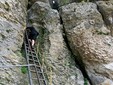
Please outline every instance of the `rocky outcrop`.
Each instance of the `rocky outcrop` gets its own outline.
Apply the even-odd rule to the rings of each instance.
[[[101,1],[97,1],[99,2],[96,2],[98,6],[98,9],[102,15],[106,25],[110,30],[111,32],[112,37],[113,35],[113,27],[112,29],[113,25],[112,21],[113,11],[113,1],[103,1],[105,2]]]
[[[110,31],[105,25],[103,19],[101,15],[97,9],[97,8],[96,4],[90,3],[73,3],[62,7],[60,12],[62,17],[63,22],[66,33],[67,39],[68,37],[68,42],[74,54],[78,56],[77,59],[83,62],[90,79],[91,79],[93,85],[112,85],[113,83],[113,71],[112,67],[113,57],[113,51],[112,53],[113,47],[113,37],[110,36]]]
[[[113,10],[113,1],[97,1],[96,4],[92,3],[84,3],[86,2],[78,3],[74,3],[61,7],[60,12],[60,14],[61,18],[60,19],[59,14],[56,10],[51,9],[50,5],[49,4],[49,0],[38,0],[36,3],[36,0],[29,0],[30,8],[28,11],[27,22],[27,26],[31,26],[33,25],[40,34],[39,38],[38,39],[38,45],[37,49],[40,60],[45,72],[48,85],[84,85],[88,84],[88,82],[83,76],[80,70],[76,67],[75,59],[80,62],[78,63],[85,67],[86,68],[83,68],[87,73],[92,83],[92,85],[112,85],[113,83],[113,51],[112,53],[113,48],[113,44],[112,29],[112,25],[110,21],[109,16],[111,17],[111,14]],[[26,74],[22,74],[22,72],[21,67],[16,67],[10,68],[5,66],[15,65],[19,65],[25,63],[25,59],[21,57],[23,55],[20,53],[24,35],[23,33],[26,26],[26,17],[27,13],[26,13],[28,1],[26,0],[1,0],[0,3],[0,85],[28,85],[28,79]],[[69,3],[72,1],[76,1],[74,0],[59,0],[57,1],[61,4],[60,5]],[[59,23],[62,17],[63,22],[63,26]],[[59,2],[61,1],[62,3]]]
[[[42,58],[42,65],[44,66],[46,74],[47,74],[48,78],[48,85],[84,85],[84,80],[82,74],[80,70],[76,68],[74,60],[70,57],[72,56],[66,45],[66,43],[64,42],[62,30],[62,25],[60,25],[60,20],[58,12],[55,10],[51,9],[49,5],[45,3],[41,2],[36,2],[31,8],[28,13],[29,18],[29,22],[31,25],[31,22],[38,31],[39,29],[40,34],[39,39],[39,52],[38,50],[41,60]]]
[[[0,3],[0,84],[3,85],[25,85],[22,79],[23,75],[20,70],[20,68],[16,68],[16,66],[13,70],[13,68],[2,68],[7,65],[10,65],[21,64],[22,59],[21,55],[20,50],[23,40],[23,31],[25,27],[26,23],[26,12],[27,0],[1,0]],[[1,67],[2,65],[3,67]]]
[[[78,0],[55,0],[58,1],[59,5],[60,6],[61,6],[74,2]],[[51,1],[52,0],[50,0],[50,1]]]
[[[28,8],[29,10],[31,6],[37,1],[46,2],[44,3],[49,3],[49,0],[28,0]]]

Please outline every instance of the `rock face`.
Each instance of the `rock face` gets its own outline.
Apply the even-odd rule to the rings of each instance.
[[[78,59],[83,62],[90,79],[91,79],[93,85],[112,85],[113,83],[113,68],[112,70],[113,62],[113,51],[112,53],[113,47],[113,37],[110,36],[110,32],[104,24],[104,22],[101,15],[97,9],[97,8],[96,4],[90,3],[73,3],[62,7],[60,13],[62,17],[63,21],[63,22],[68,40],[68,42],[74,54],[78,56],[77,59]],[[109,9],[108,7],[107,11]]]
[[[42,2],[36,2],[31,8],[28,13],[29,19],[30,24],[32,22],[36,29],[40,31],[40,36],[38,42],[39,40],[39,48],[40,48],[38,52],[39,52],[41,56],[40,56],[42,60],[42,64],[46,70],[47,71],[45,71],[48,77],[48,85],[84,85],[84,80],[82,75],[80,71],[76,68],[74,60],[72,59],[71,58],[72,55],[71,54],[67,47],[65,42],[64,41],[62,31],[62,25],[60,25],[59,15],[57,11],[50,8],[51,7],[47,4]]]
[[[97,4],[91,3],[84,3],[86,2],[78,3],[74,3],[61,7],[60,11],[60,15],[59,17],[59,13],[55,10],[51,9],[50,5],[49,4],[49,0],[38,0],[36,3],[36,0],[30,0],[30,3],[32,7],[28,10],[28,17],[26,12],[27,8],[28,1],[26,0],[1,0],[0,3],[0,85],[28,85],[28,79],[26,74],[23,75],[22,72],[21,67],[20,67],[9,68],[4,66],[13,65],[19,65],[25,63],[24,58],[21,57],[20,49],[22,45],[23,41],[23,32],[26,27],[26,15],[28,19],[27,22],[27,26],[29,26],[33,25],[40,34],[38,41],[38,48],[37,46],[39,56],[43,67],[46,74],[46,78],[48,83],[48,85],[84,85],[88,83],[88,81],[84,80],[84,78],[81,72],[78,68],[76,68],[75,58],[79,61],[80,64],[84,64],[85,69],[87,72],[90,79],[91,79],[92,85],[113,85],[113,51],[112,53],[113,47],[113,38],[111,35],[113,34],[112,29],[112,24],[110,21],[109,16],[110,18],[113,11],[113,0],[109,1],[99,1],[95,3]],[[70,3],[72,1],[76,1],[74,0],[58,0],[58,2],[66,3]],[[61,15],[63,22],[63,27],[60,23],[60,17]],[[65,35],[66,35],[68,42],[66,40]],[[71,49],[71,51],[70,52],[69,45]],[[73,56],[76,56],[74,59]],[[98,4],[98,9],[97,7]]]
[[[60,6],[65,5],[76,1],[74,0],[55,0],[58,1],[59,5]]]
[[[99,2],[96,2],[98,6],[99,10],[101,13],[105,22],[105,23],[110,30],[111,32],[112,37],[113,35],[113,27],[112,29],[113,25],[112,21],[113,23],[112,19],[111,21],[113,14],[113,1],[103,1],[105,2],[101,1],[97,1]]]
[[[26,23],[26,12],[27,0],[0,0],[0,66],[12,65],[16,64],[20,64],[22,59],[20,52],[19,53],[23,40],[23,31],[25,27]],[[22,81],[21,83],[22,75],[21,71],[20,74],[18,68],[13,68],[15,69],[9,68],[2,68],[0,67],[0,84],[3,85],[24,85]]]
[[[49,0],[28,0],[28,9],[37,1],[46,2],[44,3],[49,3]]]

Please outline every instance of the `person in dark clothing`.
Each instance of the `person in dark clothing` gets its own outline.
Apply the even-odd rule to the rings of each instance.
[[[52,8],[57,10],[58,12],[59,10],[59,6],[57,1],[53,0],[52,3]]]
[[[36,39],[39,34],[34,27],[27,27],[26,29],[28,34],[28,38],[31,43],[32,48],[33,47],[35,43]]]

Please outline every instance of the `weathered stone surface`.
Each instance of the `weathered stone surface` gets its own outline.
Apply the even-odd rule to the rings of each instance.
[[[0,66],[12,65],[16,64],[20,64],[22,60],[21,53],[19,52],[23,41],[23,31],[25,27],[26,23],[26,12],[27,0],[22,0],[24,1],[18,0],[0,0]],[[8,68],[5,69],[0,67],[0,84],[3,85],[16,85],[16,81],[18,85],[19,82],[20,83],[22,78],[22,73],[19,73],[19,70]],[[21,75],[19,75],[15,77],[13,77],[17,74],[21,74]],[[23,84],[21,83],[21,85],[25,85]]]
[[[77,2],[77,0],[59,0],[55,0],[58,1],[60,7],[61,6],[66,5],[72,3],[73,2]],[[50,0],[50,1],[51,1],[52,0]],[[79,1],[81,0],[78,0]]]
[[[39,44],[40,50],[39,48],[39,53],[41,53],[42,63],[42,64],[46,65],[43,67],[46,69],[46,73],[48,77],[49,85],[84,85],[84,80],[82,75],[80,71],[75,67],[75,63],[73,59],[71,59],[71,54],[66,45],[63,38],[62,29],[61,31],[62,27],[60,24],[58,11],[51,9],[49,5],[42,2],[36,2],[31,8],[28,13],[29,15],[29,20],[32,22],[36,29],[40,31]]]
[[[113,16],[112,18],[113,14],[113,1],[99,1],[97,2],[96,2],[98,6],[99,10],[101,13],[105,22],[105,23],[110,30],[111,32],[112,37],[113,35],[113,18],[112,20]]]
[[[61,9],[61,14],[63,21],[66,33],[70,46],[72,50],[75,55],[79,55],[78,59],[80,59],[81,58],[87,71],[90,78],[93,84],[94,85],[112,85],[113,83],[113,72],[112,68],[113,64],[112,65],[113,59],[113,51],[112,53],[113,47],[113,37],[110,36],[110,31],[105,27],[101,14],[97,11],[97,7],[95,4],[91,3],[73,3],[66,6],[63,6]]]
[[[28,9],[37,1],[46,2],[44,3],[49,3],[49,0],[28,0]]]

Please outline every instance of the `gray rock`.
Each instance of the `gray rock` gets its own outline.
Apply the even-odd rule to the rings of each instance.
[[[64,26],[66,31],[66,35],[68,39],[68,41],[72,50],[74,54],[80,56],[76,58],[80,60],[78,61],[83,61],[84,65],[89,76],[93,84],[94,85],[107,85],[105,84],[111,85],[113,84],[113,80],[112,69],[111,70],[113,59],[113,51],[112,53],[113,47],[113,37],[110,36],[110,30],[106,27],[102,18],[102,15],[98,12],[97,7],[95,4],[91,3],[87,3],[81,2],[83,3],[73,3],[62,7],[60,13],[62,17]]]
[[[49,0],[29,0],[28,3],[28,8],[29,10],[31,6],[32,7],[33,4],[37,1],[46,2],[44,3],[49,3]]]
[[[97,2],[96,2],[98,6],[99,10],[102,15],[106,25],[107,25],[108,29],[110,29],[110,32],[113,37],[113,16],[112,18],[113,14],[113,1],[99,1]]]
[[[65,42],[64,41],[62,31],[62,25],[60,25],[59,15],[57,11],[50,8],[51,7],[47,4],[42,2],[36,2],[29,11],[28,13],[29,15],[29,22],[31,21],[33,23],[30,23],[34,25],[36,29],[40,31],[40,36],[38,42],[39,40],[39,50],[38,50],[40,54],[41,60],[42,58],[42,63],[43,65],[49,80],[49,85],[82,85],[84,84],[84,80],[81,71],[77,69],[75,65],[75,61],[72,59],[71,58],[71,54],[67,47]]]
[[[23,60],[22,56],[20,52],[20,49],[22,45],[23,41],[23,32],[25,28],[26,24],[26,12],[27,0],[22,0],[24,1],[18,0],[0,0],[0,84],[3,85],[18,85],[16,84],[24,85],[24,82],[22,82],[20,81],[25,78],[21,78],[24,77],[20,70],[22,68],[17,68],[11,69],[13,68],[2,68],[1,66],[13,65],[18,64],[22,64],[22,60]],[[21,82],[21,84],[19,83]]]

